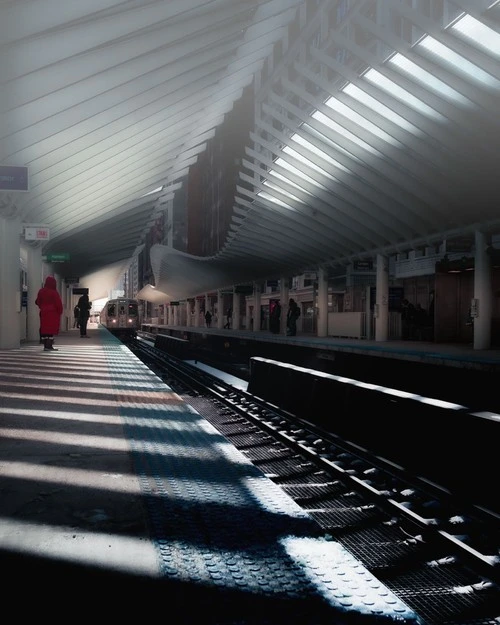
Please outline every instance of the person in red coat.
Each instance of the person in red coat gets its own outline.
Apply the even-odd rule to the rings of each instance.
[[[53,346],[54,340],[54,336],[58,334],[60,329],[60,321],[63,310],[63,306],[61,298],[56,287],[56,279],[52,276],[48,276],[45,281],[44,285],[38,292],[35,302],[40,310],[40,336],[44,343],[44,351],[57,351]]]

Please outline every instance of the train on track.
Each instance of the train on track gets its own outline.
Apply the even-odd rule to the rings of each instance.
[[[138,301],[134,299],[125,298],[109,299],[103,307],[100,314],[100,323],[114,335],[123,340],[131,340],[137,338],[137,333],[141,326],[140,310]]]

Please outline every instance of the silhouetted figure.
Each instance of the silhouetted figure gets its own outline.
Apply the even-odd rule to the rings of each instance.
[[[206,327],[209,328],[211,327],[212,315],[212,314],[208,309],[205,313],[205,317]]]
[[[87,326],[90,314],[90,310],[92,306],[91,302],[89,300],[88,294],[83,294],[79,299],[77,304],[80,311],[79,320],[80,338],[87,338]]]
[[[79,328],[79,322],[80,310],[77,304],[74,308],[74,319],[73,328]]]
[[[288,310],[287,315],[287,333],[286,331],[287,336],[296,336],[296,322],[300,314],[300,309],[299,307],[293,298],[290,298]]]
[[[421,304],[417,303],[415,307],[414,314],[414,320],[415,338],[418,340],[423,340],[428,324],[428,316],[426,310],[422,308]]]
[[[232,320],[232,312],[233,312],[231,307],[229,307],[226,313],[226,323],[224,326],[225,329],[230,329]]]
[[[280,302],[275,302],[270,314],[270,331],[273,333],[280,333],[281,308]]]
[[[407,340],[413,337],[414,332],[415,316],[415,309],[414,305],[409,302],[405,297],[401,302],[401,312],[402,334],[402,339]]]

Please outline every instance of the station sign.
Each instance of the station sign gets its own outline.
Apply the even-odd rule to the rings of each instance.
[[[0,166],[0,191],[28,191],[28,167],[4,166]]]
[[[49,227],[45,226],[24,226],[24,237],[26,241],[40,241],[38,240],[47,241],[50,239],[50,232]]]
[[[249,295],[253,294],[253,290],[254,290],[252,285],[239,285],[235,286],[234,291],[236,294]]]
[[[371,260],[358,260],[353,262],[353,269],[356,271],[373,271],[373,261]]]

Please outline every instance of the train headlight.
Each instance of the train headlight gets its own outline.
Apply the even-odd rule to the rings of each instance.
[[[112,323],[115,324],[116,324],[116,319],[112,319]]]

